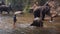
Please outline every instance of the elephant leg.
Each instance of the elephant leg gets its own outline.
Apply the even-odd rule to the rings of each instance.
[[[2,11],[0,11],[1,15],[2,13]]]
[[[50,16],[51,20],[50,18],[50,22],[52,22],[54,17],[51,16],[53,15],[49,12],[45,13],[49,16]]]
[[[42,12],[42,20],[44,21],[45,16],[45,12]]]
[[[51,17],[51,21],[53,21],[53,17]]]
[[[46,14],[51,17],[51,21],[53,21],[53,20],[54,16],[53,18],[51,13]]]
[[[42,19],[43,21],[45,17],[45,13],[43,13],[42,15]]]
[[[8,13],[9,15],[9,12]]]
[[[9,14],[9,11],[6,12]]]

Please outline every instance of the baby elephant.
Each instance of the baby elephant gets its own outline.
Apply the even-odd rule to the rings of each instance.
[[[32,24],[31,25],[31,26],[42,27],[43,27],[43,22],[39,19],[41,18],[36,17],[38,18],[35,18]]]

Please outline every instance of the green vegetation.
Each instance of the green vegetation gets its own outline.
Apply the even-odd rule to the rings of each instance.
[[[29,7],[32,6],[32,5],[34,2],[38,2],[40,6],[41,5],[43,5],[49,0],[2,0],[0,1],[5,1],[7,5],[10,3],[11,3],[12,8],[14,8],[16,10],[22,10],[26,12],[30,11],[29,10]],[[59,3],[60,0],[56,1]]]
[[[47,1],[45,0],[17,0],[19,1],[15,0],[6,0],[6,4],[8,5],[8,3],[11,3],[11,5],[14,9],[19,10],[24,10],[26,12],[27,11],[28,13],[29,10],[29,8],[34,2],[38,1],[40,5],[42,5]]]

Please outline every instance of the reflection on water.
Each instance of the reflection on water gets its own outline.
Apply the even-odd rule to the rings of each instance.
[[[28,26],[31,25],[26,23],[22,24],[16,23],[16,27],[17,28],[13,29],[13,16],[4,15],[6,16],[4,16],[0,15],[0,34],[59,34],[60,32],[59,30],[58,32],[59,27],[57,27],[60,26],[60,23],[56,24],[58,23],[52,22],[54,23],[50,23],[48,22],[44,23],[44,27],[43,28],[32,26]],[[54,19],[57,20],[59,20],[60,16],[58,19]],[[56,25],[57,25],[57,26],[56,26]]]

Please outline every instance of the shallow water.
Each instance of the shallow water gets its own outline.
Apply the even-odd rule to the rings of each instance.
[[[0,15],[0,34],[60,34],[60,17],[58,17],[54,18],[55,21],[51,23],[47,22],[49,21],[44,21],[44,27],[42,28],[40,27],[30,26],[31,23],[25,23],[19,22],[21,23],[16,23],[16,27],[17,28],[13,29],[13,16],[7,15]],[[21,18],[21,16],[19,17],[20,18]],[[17,18],[18,18],[18,17],[17,17]]]

